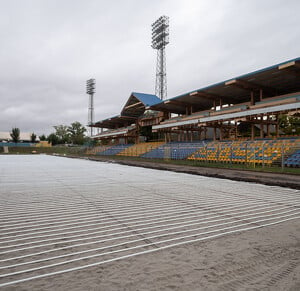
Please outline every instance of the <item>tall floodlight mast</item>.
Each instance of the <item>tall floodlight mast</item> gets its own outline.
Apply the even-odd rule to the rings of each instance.
[[[95,79],[90,79],[86,81],[86,92],[89,96],[89,100],[88,115],[88,124],[90,127],[90,134],[92,137],[93,133],[93,129],[92,125],[94,124],[94,104],[93,99],[95,91]]]
[[[166,62],[165,47],[169,42],[169,17],[165,16],[160,16],[152,25],[152,48],[157,50],[156,78],[155,87],[155,94],[162,100],[166,98],[167,94],[167,90],[166,67]]]

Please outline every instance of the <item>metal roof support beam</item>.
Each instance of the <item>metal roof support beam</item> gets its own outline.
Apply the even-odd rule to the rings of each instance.
[[[131,119],[135,120],[136,118],[135,117],[122,115],[122,116],[119,117],[122,119]]]
[[[291,75],[293,75],[297,77],[300,77],[300,71],[294,70],[292,68],[289,68],[285,69],[285,72]]]
[[[247,81],[239,79],[235,79],[225,82],[226,87],[227,86],[232,85],[242,89],[253,91],[255,90],[256,91],[262,90],[266,93],[272,95],[276,95],[277,93],[276,89],[269,87],[261,85]]]
[[[262,122],[260,122],[260,138],[263,138],[264,136],[264,126]]]
[[[196,91],[191,93],[188,95],[195,97],[200,97],[213,100],[216,100],[220,98],[220,96],[213,94],[208,93],[203,91]]]
[[[300,68],[300,62],[292,61],[287,63],[286,63],[278,66],[278,68],[279,70],[293,67]]]
[[[163,102],[165,103],[163,104],[172,104],[180,106],[187,107],[191,106],[191,104],[189,103],[184,102],[175,100],[167,100]]]
[[[278,67],[279,70],[283,70],[287,73],[295,76],[300,77],[300,63],[298,62],[293,61],[291,62],[290,62],[283,64],[279,66]]]
[[[252,90],[250,94],[250,99],[251,105],[254,105],[254,93]]]
[[[251,123],[251,140],[254,140],[255,138],[255,124],[253,123]]]
[[[278,115],[277,113],[276,118],[277,122],[275,126],[276,130],[276,136],[278,139],[279,135],[279,124],[278,119]]]
[[[130,108],[140,105],[144,104],[143,103],[141,101],[127,106],[124,108],[126,109]]]
[[[188,95],[195,97],[200,97],[205,99],[212,100],[212,101],[216,100],[216,101],[221,99],[226,103],[230,104],[232,102],[226,97],[222,96],[205,92],[203,91],[196,91],[191,93]]]

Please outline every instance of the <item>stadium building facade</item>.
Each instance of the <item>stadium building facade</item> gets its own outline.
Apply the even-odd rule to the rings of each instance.
[[[300,57],[231,79],[186,93],[163,101],[155,95],[132,92],[120,114],[94,123],[92,126],[98,128],[98,133],[93,138],[109,144],[118,144],[137,143],[150,139],[161,140],[165,142],[178,141],[191,141],[212,139],[221,141],[226,140],[235,140],[241,137],[241,128],[249,127],[249,139],[279,137],[280,133],[279,126],[279,116],[283,114],[294,115],[300,108]]]

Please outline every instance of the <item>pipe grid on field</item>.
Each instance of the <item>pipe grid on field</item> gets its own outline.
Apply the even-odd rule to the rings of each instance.
[[[299,219],[300,215],[300,200],[299,191],[285,188],[275,187],[197,176],[81,160],[77,160],[46,156],[1,156],[0,170],[3,174],[1,178],[0,199],[0,287],[12,285],[100,265],[111,262],[186,244],[220,237],[225,235]]]

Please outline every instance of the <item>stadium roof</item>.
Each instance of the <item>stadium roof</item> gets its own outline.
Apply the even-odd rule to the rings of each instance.
[[[141,116],[145,112],[145,108],[156,104],[162,101],[155,95],[142,93],[132,92],[122,110],[120,115],[118,115],[99,121],[94,124],[94,127],[108,128],[111,129],[127,126],[135,122],[137,118]]]
[[[255,98],[259,99],[260,90],[263,94],[263,97],[268,97],[282,95],[300,91],[300,58],[296,58],[291,60],[265,68],[221,82],[195,90],[180,95],[163,101],[156,96],[151,94],[132,92],[121,112],[121,114],[95,123],[94,127],[108,128],[112,129],[120,127],[125,127],[133,123],[144,113],[146,109],[150,109],[158,111],[162,111],[180,114],[186,114],[186,108],[192,108],[193,112],[212,109],[216,101],[217,106],[222,99],[222,104],[236,104],[249,101],[251,92],[255,93]]]
[[[296,92],[300,90],[300,58],[296,58],[279,64],[236,77],[235,78],[192,91],[161,102],[150,107],[152,110],[164,111],[181,114],[186,114],[186,107],[191,106],[193,107],[193,112],[211,109],[214,105],[214,100],[219,101],[221,99],[223,104],[236,104],[249,101],[250,97],[250,92],[254,91],[257,95],[262,89],[264,97],[268,97]]]

